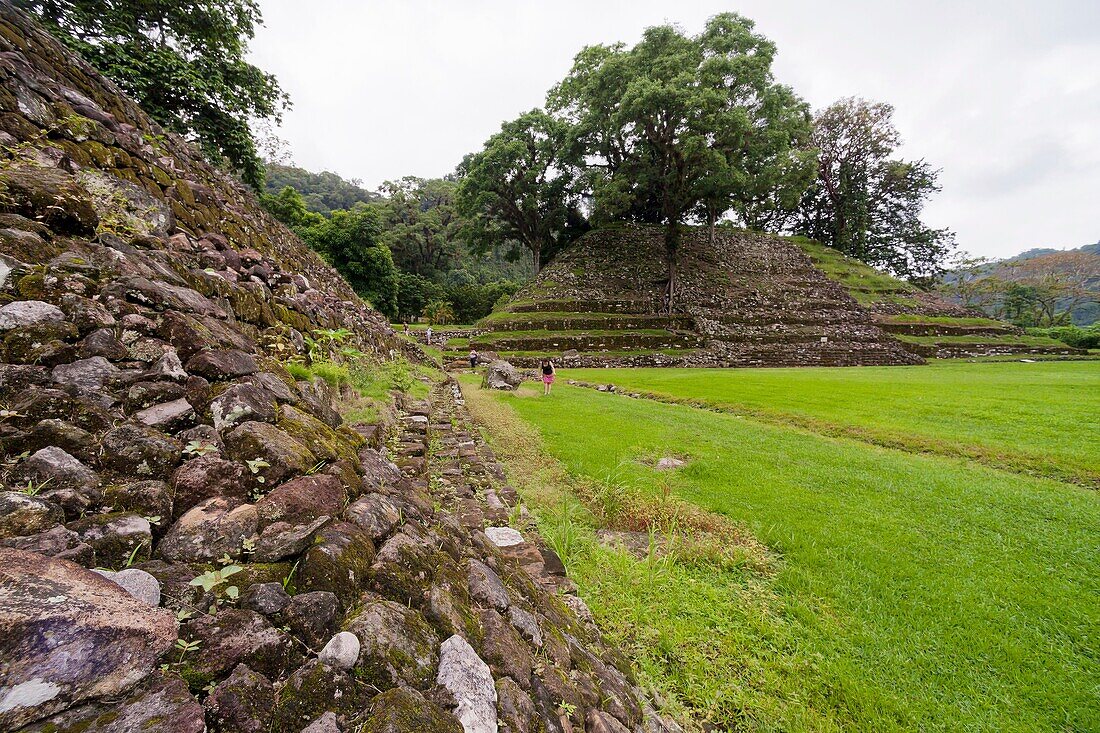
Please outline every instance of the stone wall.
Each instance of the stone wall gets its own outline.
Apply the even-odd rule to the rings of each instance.
[[[640,333],[606,340],[604,346],[578,335],[568,339],[546,337],[546,352],[575,349],[582,353],[570,358],[578,365],[617,365],[666,364],[693,366],[762,366],[911,364],[923,362],[875,323],[870,312],[858,304],[841,285],[829,279],[798,247],[774,235],[720,230],[712,244],[702,229],[689,229],[684,233],[678,259],[675,316],[667,326],[669,338],[650,341]],[[667,277],[662,230],[658,227],[623,224],[587,234],[545,268],[505,309],[517,315],[495,331],[520,330],[521,314],[535,312],[560,312],[563,323],[578,322],[571,317],[582,314],[585,328],[599,328],[600,313],[607,322],[603,329],[616,328],[613,316],[628,313],[651,317],[661,312]],[[538,347],[529,337],[513,345],[496,334],[494,342],[532,351]],[[644,354],[644,350],[670,347],[686,349],[683,354]],[[601,355],[599,351],[616,351],[628,346],[632,338],[638,352]]]
[[[467,426],[452,385],[439,384],[430,403],[399,399],[393,414],[379,425],[345,424],[338,409],[344,396],[320,381],[295,381],[283,364],[302,351],[311,330],[342,327],[374,361],[394,358],[402,347],[382,317],[358,300],[338,275],[258,207],[251,193],[198,158],[185,142],[158,129],[135,105],[5,1],[0,6],[0,525],[0,731],[40,732],[225,731],[284,733],[674,731],[647,704],[627,664],[588,621],[555,555],[534,536],[502,526],[516,500],[501,471]]]

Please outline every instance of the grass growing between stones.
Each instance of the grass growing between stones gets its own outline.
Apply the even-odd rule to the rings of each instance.
[[[597,619],[632,653],[648,680],[700,716],[731,729],[788,731],[862,730],[1084,731],[1100,727],[1097,654],[1100,506],[1095,493],[1076,486],[838,439],[691,407],[631,399],[562,386],[546,399],[525,388],[517,394],[482,393],[467,383],[468,402],[512,472],[512,479],[539,516],[540,528],[555,541]],[[601,519],[571,494],[578,483],[610,481],[643,496],[673,495],[745,528],[768,548],[759,564],[718,563],[651,554],[641,559],[601,546],[594,536]],[[656,455],[680,456],[689,462],[670,476],[650,467]],[[876,410],[890,413],[894,403],[882,399]],[[1077,440],[1089,441],[1078,425]]]
[[[799,426],[823,434],[849,437],[906,450],[969,458],[989,465],[1100,487],[1100,365],[1094,361],[972,364],[961,360],[935,362],[926,366],[831,369],[627,369],[561,370],[564,378],[615,384],[622,388],[774,422]]]

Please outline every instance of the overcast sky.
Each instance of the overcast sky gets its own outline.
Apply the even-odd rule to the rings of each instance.
[[[775,74],[817,109],[840,97],[854,95],[893,103],[906,157],[923,157],[942,170],[943,190],[926,209],[926,222],[955,229],[962,249],[985,256],[1007,256],[1032,247],[1076,247],[1100,240],[1100,3],[1096,0],[829,0],[745,0],[739,3],[691,0],[260,0],[266,23],[252,44],[252,60],[277,76],[295,103],[280,131],[296,165],[361,179],[367,188],[404,175],[439,176],[452,170],[466,153],[477,149],[505,120],[544,103],[545,92],[570,69],[572,57],[586,44],[637,41],[644,27],[671,21],[694,35],[712,14],[734,10],[755,20],[760,31],[778,44]]]

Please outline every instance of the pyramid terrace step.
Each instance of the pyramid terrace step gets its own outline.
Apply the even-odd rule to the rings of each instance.
[[[659,309],[659,304],[655,298],[614,298],[612,299],[562,299],[527,302],[522,301],[509,304],[504,310],[515,313],[544,312],[643,314],[656,313]]]
[[[483,321],[482,325],[495,332],[541,330],[564,331],[589,330],[631,330],[648,329],[691,330],[694,326],[694,321],[690,316],[682,315],[672,317],[654,314],[594,313],[570,313],[547,312],[543,313],[507,314],[495,314]]]

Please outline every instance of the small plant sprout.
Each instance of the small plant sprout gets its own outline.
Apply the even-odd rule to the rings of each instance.
[[[231,600],[237,600],[240,590],[234,585],[229,585],[222,589],[221,587],[228,582],[228,578],[242,570],[241,566],[230,564],[218,570],[211,570],[192,579],[189,585],[201,587],[204,592],[215,592],[215,603],[212,607],[211,613],[215,612],[219,593],[224,593],[225,597]]]
[[[186,641],[183,639],[177,639],[175,647],[180,651],[180,655],[177,661],[177,664],[182,664],[186,655],[197,650],[201,645],[201,640],[196,639],[190,641]]]
[[[246,463],[250,471],[256,478],[257,482],[262,484],[265,483],[265,477],[258,475],[263,468],[270,467],[271,464],[262,458],[257,458],[246,461]]]
[[[200,440],[191,440],[183,449],[183,454],[192,457],[200,457],[212,452],[217,451],[217,446],[211,443]]]
[[[142,540],[136,545],[125,562],[124,564],[124,568],[128,568],[132,566],[135,560],[138,553],[146,544],[144,540]]]
[[[256,542],[254,538],[249,537],[242,540],[242,552],[245,554],[251,554],[255,552],[256,546]]]
[[[295,561],[295,562],[287,576],[283,578],[282,585],[284,590],[288,590],[296,571],[298,567],[299,561]]]
[[[24,486],[18,490],[22,493],[28,496],[35,496],[48,486],[53,481],[53,476],[41,482],[36,482],[32,480],[28,480]]]

